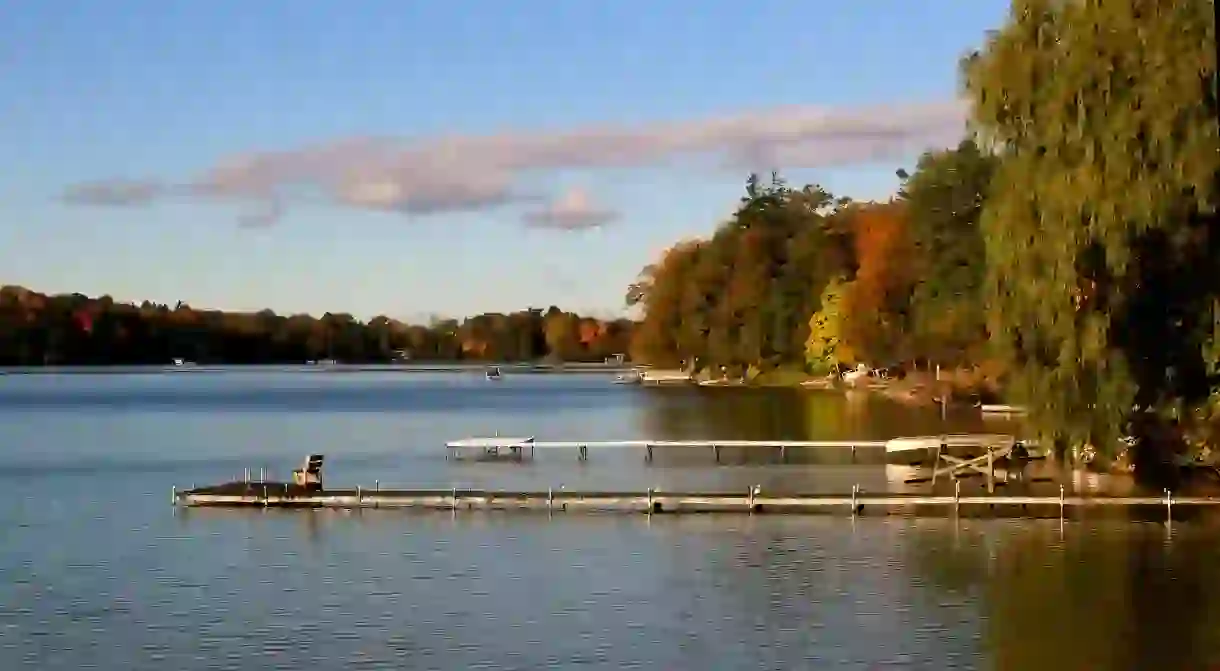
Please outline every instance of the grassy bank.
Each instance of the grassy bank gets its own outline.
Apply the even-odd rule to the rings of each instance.
[[[942,370],[938,377],[935,372],[921,371],[910,372],[899,378],[882,379],[868,378],[854,385],[848,385],[838,377],[810,374],[803,370],[792,368],[779,368],[755,374],[744,380],[713,381],[706,376],[696,376],[695,380],[705,385],[796,388],[846,391],[850,389],[868,390],[900,402],[919,405],[936,403],[941,397],[953,402],[974,402],[979,399],[995,402],[1002,398],[998,372],[982,367],[967,369]]]

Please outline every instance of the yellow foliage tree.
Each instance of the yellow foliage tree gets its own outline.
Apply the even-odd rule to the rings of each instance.
[[[809,369],[815,373],[828,373],[834,366],[854,363],[854,353],[842,337],[844,322],[847,314],[846,303],[851,290],[851,283],[840,277],[829,282],[821,297],[820,308],[810,319],[810,334],[805,344],[806,362]]]

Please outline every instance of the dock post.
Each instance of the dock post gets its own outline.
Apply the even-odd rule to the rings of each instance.
[[[653,488],[649,487],[647,490],[647,513],[650,517],[652,515],[654,507],[653,494]]]
[[[757,486],[752,486],[749,490],[747,498],[749,514],[753,514],[754,510],[754,502],[755,494],[757,490]]]
[[[177,506],[178,498],[176,486],[172,486],[172,505]]]
[[[853,518],[856,516],[857,508],[857,501],[859,485],[854,483],[852,487],[851,500],[851,514]]]
[[[855,464],[856,456],[856,446],[853,444],[850,449],[851,451],[851,463]]]
[[[713,444],[712,448],[713,448],[714,459],[715,463],[720,464],[720,446]]]
[[[1062,521],[1065,515],[1065,487],[1062,485],[1060,485],[1059,497],[1060,519]]]
[[[652,463],[654,454],[653,453],[653,446],[649,443],[645,443],[645,463]]]
[[[583,444],[578,446],[578,460],[584,462],[582,461],[587,461],[588,455],[587,446]]]
[[[363,497],[362,492],[362,488],[360,485],[356,485],[356,500],[357,508],[362,507],[362,499]]]
[[[1165,491],[1165,498],[1167,514],[1167,523],[1172,522],[1172,492],[1167,488],[1163,491]]]
[[[458,506],[458,492],[455,486],[452,490],[451,510],[456,513]]]
[[[548,516],[552,514],[553,508],[553,488],[548,487],[547,494],[547,499],[546,501]]]
[[[954,505],[954,515],[956,518],[959,514],[960,484],[960,480],[955,480]]]
[[[263,503],[264,507],[269,506],[269,499],[267,487],[265,483],[263,485]]]
[[[780,463],[786,463],[787,461],[786,454],[786,450],[787,446],[781,443],[780,448]]]
[[[995,490],[994,463],[994,453],[992,447],[988,445],[987,450],[987,463],[988,469],[987,478],[988,494],[994,494]]]

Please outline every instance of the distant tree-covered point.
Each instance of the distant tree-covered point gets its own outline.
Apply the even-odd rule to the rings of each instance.
[[[285,364],[330,360],[346,363],[371,363],[401,361],[599,361],[627,351],[633,324],[628,318],[606,321],[559,310],[530,309],[506,314],[492,313],[461,319],[438,319],[427,325],[407,324],[380,315],[364,323],[347,314],[327,313],[319,317],[303,314],[284,316],[267,309],[256,313],[196,309],[181,302],[172,307],[146,301],[138,305],[116,302],[108,296],[92,298],[79,294],[46,295],[18,286],[0,287],[0,366],[168,364],[176,359],[204,364]]]

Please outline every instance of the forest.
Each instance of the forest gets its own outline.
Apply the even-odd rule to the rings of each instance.
[[[362,323],[349,314],[300,315],[282,316],[268,310],[252,313],[197,310],[181,302],[172,307],[146,302],[139,305],[116,302],[107,296],[94,299],[78,294],[48,296],[18,286],[0,287],[0,366],[166,364],[178,359],[204,364],[304,363],[308,361],[333,360],[345,363],[369,363],[399,361],[600,361],[626,351],[632,330],[631,320],[604,321],[567,312],[553,306],[547,310],[533,309],[506,314],[484,314],[461,320],[439,319],[428,325],[409,325],[381,316]]]
[[[926,154],[908,171],[900,169],[901,189],[887,202],[852,202],[815,185],[793,187],[777,176],[749,179],[738,209],[707,238],[680,241],[642,271],[625,298],[642,313],[630,349],[637,361],[690,368],[706,376],[754,377],[785,370],[816,374],[859,363],[913,370],[924,365],[989,371],[1009,402],[1027,406],[1033,426],[1048,442],[1112,455],[1128,449],[1137,468],[1158,469],[1184,455],[1211,450],[1220,434],[1220,236],[1215,209],[1220,202],[1220,119],[1217,101],[1215,6],[1211,0],[1121,0],[1106,3],[1015,0],[1005,22],[960,62],[961,91],[968,106],[969,137],[955,148]]]

